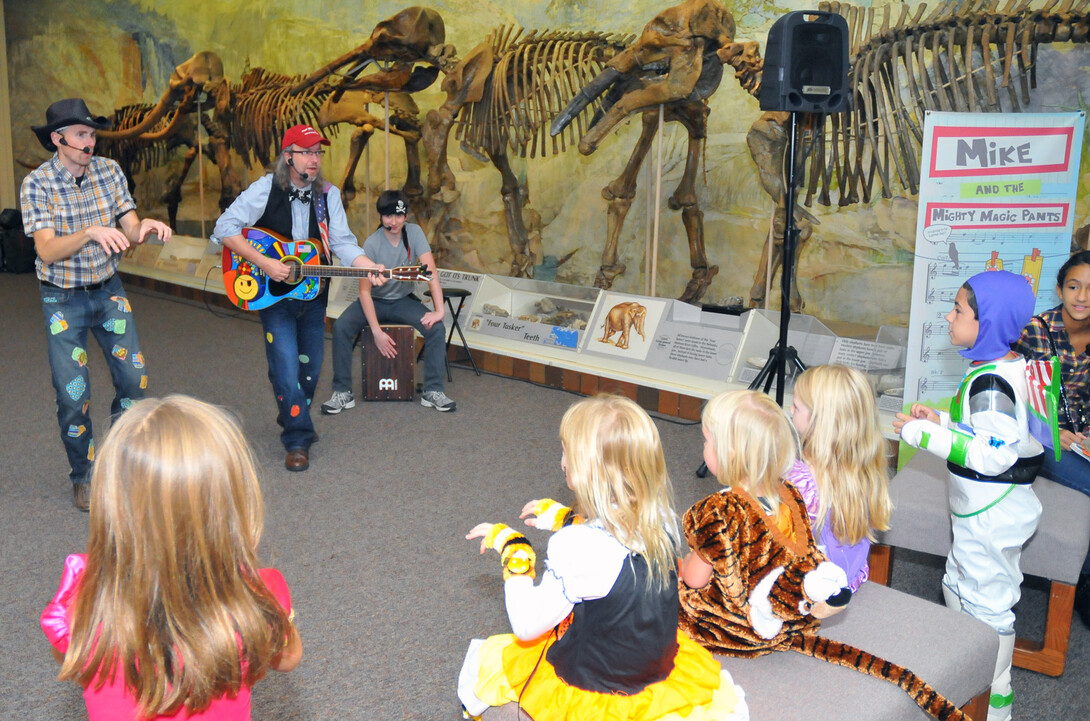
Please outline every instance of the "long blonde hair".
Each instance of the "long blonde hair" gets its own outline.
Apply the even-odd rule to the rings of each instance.
[[[799,378],[793,392],[810,411],[809,424],[802,435],[802,457],[813,474],[818,490],[819,509],[815,526],[820,529],[827,521],[835,537],[843,543],[855,544],[865,539],[875,541],[874,530],[888,530],[892,506],[887,484],[886,444],[880,430],[877,407],[869,381],[863,373],[843,365],[833,364],[809,368]]]
[[[789,471],[795,459],[797,447],[793,430],[785,413],[770,397],[757,391],[740,390],[725,392],[708,401],[702,415],[702,421],[714,445],[718,481],[725,487],[739,486],[753,497],[764,498],[774,512],[779,508],[779,491],[783,478]]]
[[[268,671],[271,659],[284,648],[290,621],[260,578],[255,555],[263,524],[263,507],[254,457],[237,423],[222,409],[186,396],[140,400],[116,421],[102,445],[93,469],[87,566],[74,604],[70,646],[58,677],[101,687],[119,670],[143,717],[172,713],[184,705],[190,711],[202,710],[218,697],[254,683]]]
[[[658,430],[646,411],[629,399],[611,395],[600,395],[576,402],[564,414],[560,427],[560,436],[565,451],[568,477],[576,497],[576,509],[589,520],[600,520],[606,530],[626,547],[644,556],[650,569],[649,580],[652,586],[665,587],[676,567],[679,539],[672,502],[672,490]]]

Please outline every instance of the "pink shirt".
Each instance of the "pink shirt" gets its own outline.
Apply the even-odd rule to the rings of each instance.
[[[67,557],[60,586],[54,598],[41,613],[41,624],[44,632],[52,645],[63,654],[68,649],[69,639],[68,613],[75,600],[79,582],[86,567],[86,554],[72,554]],[[96,690],[96,678],[85,688],[83,693],[90,721],[111,721],[128,720],[137,721],[135,699],[124,687],[123,673],[118,669],[113,681]],[[235,697],[225,696],[215,699],[203,712],[190,714],[182,707],[176,714],[155,716],[156,720],[176,720],[197,719],[221,721],[249,721],[251,717],[251,688],[243,685]],[[259,569],[260,577],[287,613],[291,613],[290,592],[280,572],[274,569]]]

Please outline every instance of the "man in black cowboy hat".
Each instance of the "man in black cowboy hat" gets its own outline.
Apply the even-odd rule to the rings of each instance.
[[[94,335],[108,362],[115,388],[111,414],[116,415],[144,396],[148,379],[131,309],[117,272],[121,254],[131,246],[145,242],[153,232],[165,241],[172,235],[169,226],[157,220],[139,218],[124,175],[116,162],[93,155],[97,131],[111,126],[107,117],[93,116],[81,98],[56,101],[46,111],[46,124],[31,128],[52,157],[24,178],[19,197],[26,234],[33,236],[37,255],[36,261],[61,438],[70,463],[75,504],[81,511],[89,508],[90,492],[88,470],[94,458],[94,443],[89,413],[88,332]]]

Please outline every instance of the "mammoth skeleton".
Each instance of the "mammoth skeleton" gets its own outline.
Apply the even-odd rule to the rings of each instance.
[[[706,132],[707,98],[719,87],[724,63],[732,66],[742,87],[755,93],[761,65],[756,43],[734,43],[735,24],[729,12],[716,0],[690,0],[660,13],[638,37],[589,32],[528,32],[502,27],[448,71],[443,83],[447,102],[426,116],[424,135],[430,161],[428,187],[434,213],[441,213],[455,186],[447,161],[447,140],[453,126],[466,149],[489,159],[500,172],[508,237],[512,254],[510,275],[531,277],[542,260],[529,243],[523,213],[525,194],[509,164],[508,150],[530,156],[562,153],[569,145],[578,145],[581,154],[592,154],[607,133],[633,112],[644,112],[642,134],[623,174],[602,191],[608,203],[606,245],[595,285],[606,289],[626,267],[617,261],[617,241],[635,192],[636,175],[646,155],[654,129],[653,111],[663,104],[667,121],[680,122],[689,132],[690,143],[685,175],[669,204],[682,211],[694,274],[681,298],[694,301],[702,295],[719,268],[708,264],[704,249],[702,217],[694,189],[696,171]]]
[[[662,12],[646,25],[636,42],[608,61],[604,70],[580,91],[553,123],[552,134],[559,134],[588,104],[603,99],[588,128],[580,136],[579,151],[587,156],[595,151],[606,134],[632,113],[642,113],[642,131],[624,173],[602,191],[609,205],[606,243],[595,285],[607,289],[626,268],[617,258],[617,246],[623,224],[634,198],[637,174],[650,147],[657,125],[657,110],[662,107],[665,121],[680,122],[690,137],[682,180],[667,202],[671,209],[681,211],[689,247],[692,275],[680,299],[693,302],[701,299],[719,268],[709,263],[705,251],[703,219],[695,188],[696,175],[707,134],[708,98],[720,87],[724,64],[732,66],[740,86],[752,94],[756,94],[763,65],[755,42],[736,42],[734,16],[716,0],[689,0]]]
[[[849,78],[852,106],[849,110],[810,118],[797,139],[798,192],[805,190],[803,205],[832,205],[832,190],[837,190],[839,206],[870,202],[876,188],[883,198],[891,198],[897,189],[915,196],[919,186],[924,114],[927,110],[971,112],[1021,112],[1029,103],[1037,82],[1038,45],[1056,42],[1086,43],[1090,32],[1089,0],[1048,0],[1035,8],[1036,0],[1008,0],[1001,9],[999,0],[946,0],[929,12],[926,3],[916,7],[914,13],[905,4],[895,20],[888,4],[879,12],[836,2],[820,2],[819,9],[843,14],[849,27]],[[782,259],[785,190],[784,173],[788,113],[764,113],[754,124],[746,137],[763,188],[776,203],[772,267],[777,267]],[[768,260],[766,245],[750,293],[751,306],[764,302]],[[817,220],[796,202],[799,249],[813,234]],[[790,290],[790,309],[797,311],[804,305],[795,283]]]

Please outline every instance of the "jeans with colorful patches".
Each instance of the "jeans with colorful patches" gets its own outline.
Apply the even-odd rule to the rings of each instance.
[[[310,412],[310,406],[317,384],[324,355],[324,339],[327,295],[323,294],[311,301],[286,299],[259,311],[265,336],[265,346],[271,382],[278,407],[278,421],[283,427],[281,440],[286,450],[309,449],[315,435]]]
[[[89,469],[94,457],[94,441],[89,411],[91,392],[89,384],[87,340],[89,330],[104,353],[116,391],[111,407],[111,417],[115,417],[144,396],[147,383],[146,372],[131,308],[120,279],[115,275],[100,288],[92,291],[62,289],[41,285],[40,292],[47,333],[49,359],[57,405],[57,415],[61,437],[71,468],[70,478],[74,484],[87,482]]]

